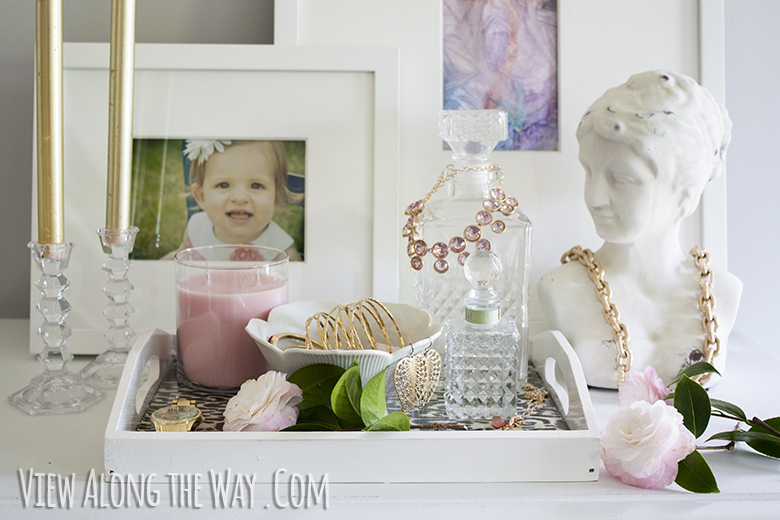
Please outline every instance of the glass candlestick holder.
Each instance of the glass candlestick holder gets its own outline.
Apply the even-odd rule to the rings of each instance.
[[[66,347],[66,342],[72,331],[65,323],[65,319],[72,306],[63,296],[64,291],[70,286],[70,281],[62,274],[68,265],[73,245],[72,243],[53,244],[41,244],[32,242],[28,244],[37,267],[42,273],[35,286],[42,292],[42,297],[36,308],[45,321],[37,331],[45,346],[37,358],[44,365],[44,372],[31,380],[29,385],[8,397],[9,402],[31,415],[59,414],[80,412],[106,397],[103,390],[85,380],[81,375],[72,373],[67,368],[73,356]]]
[[[128,301],[134,285],[128,280],[128,272],[133,265],[129,258],[134,246],[135,237],[138,231],[137,226],[122,230],[101,229],[97,230],[104,252],[109,256],[101,269],[108,275],[108,280],[102,289],[109,302],[103,313],[110,325],[104,336],[110,347],[80,372],[88,381],[104,389],[116,389],[119,383],[135,333],[129,323],[134,310]]]

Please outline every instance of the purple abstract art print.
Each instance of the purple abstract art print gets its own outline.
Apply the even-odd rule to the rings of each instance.
[[[445,110],[472,109],[501,109],[509,114],[509,138],[497,146],[496,150],[558,150],[557,31],[557,0],[443,0],[443,104]]]

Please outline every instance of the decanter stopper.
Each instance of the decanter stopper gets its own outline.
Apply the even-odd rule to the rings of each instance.
[[[489,326],[499,321],[501,317],[501,300],[494,288],[494,284],[498,281],[502,270],[500,258],[490,250],[477,250],[466,259],[464,266],[465,276],[473,286],[465,300],[465,319],[469,324],[481,326]]]
[[[507,139],[508,135],[508,114],[501,110],[444,110],[439,113],[439,135],[451,148],[453,161],[459,166],[478,164],[488,164],[492,159],[490,155],[497,144]]]

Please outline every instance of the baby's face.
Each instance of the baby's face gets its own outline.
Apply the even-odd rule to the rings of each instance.
[[[203,186],[194,184],[192,192],[199,205],[206,213],[214,227],[214,232],[217,239],[224,243],[233,244],[247,243],[258,237],[266,228],[274,214],[275,204],[275,182],[271,163],[260,144],[251,143],[231,146],[221,153],[214,153],[206,162]]]
[[[648,162],[625,144],[606,139],[591,131],[580,137],[579,159],[586,172],[585,189],[585,200],[598,234],[607,242],[618,243],[633,243],[646,234],[662,230],[670,225],[678,202],[671,189],[661,180]]]

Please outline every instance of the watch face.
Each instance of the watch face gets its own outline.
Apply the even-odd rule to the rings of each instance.
[[[173,405],[156,411],[153,415],[159,420],[177,422],[184,421],[195,418],[199,412],[197,408],[190,406],[177,406]]]

